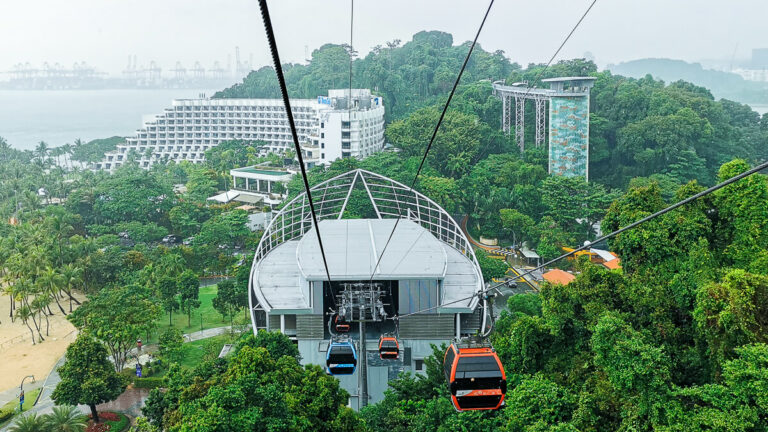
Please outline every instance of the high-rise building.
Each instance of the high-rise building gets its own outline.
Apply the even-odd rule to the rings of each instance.
[[[226,141],[238,140],[251,143],[258,141],[266,143],[261,152],[281,152],[295,148],[282,99],[177,99],[163,113],[146,120],[135,136],[127,138],[125,143],[118,145],[117,149],[106,154],[104,160],[95,164],[93,168],[113,171],[131,158],[142,167],[148,168],[155,163],[171,160],[178,162],[186,160],[196,163],[202,162],[206,151]],[[369,89],[342,90],[329,90],[328,96],[320,96],[316,99],[292,99],[291,104],[300,143],[308,166],[327,164],[339,158],[350,157],[364,158],[380,150],[384,147],[384,106],[382,97],[372,95]]]

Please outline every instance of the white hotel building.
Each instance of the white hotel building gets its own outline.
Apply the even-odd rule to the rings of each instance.
[[[163,113],[146,120],[134,137],[128,138],[113,151],[107,153],[102,161],[95,164],[93,168],[113,171],[132,157],[142,167],[147,168],[158,162],[187,160],[196,163],[202,162],[206,151],[225,141],[240,140],[247,142],[262,141],[267,143],[262,152],[283,152],[294,147],[282,99],[177,99]],[[352,89],[351,106],[348,89],[330,90],[327,97],[321,96],[316,99],[292,99],[291,103],[299,139],[307,165],[329,164],[336,159],[347,157],[363,158],[381,150],[384,145],[384,105],[381,96],[372,96],[369,89]]]

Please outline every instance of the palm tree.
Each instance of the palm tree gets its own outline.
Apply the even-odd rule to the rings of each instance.
[[[58,294],[62,289],[64,285],[64,281],[62,276],[57,269],[52,268],[51,266],[47,266],[40,275],[38,279],[41,289],[41,295],[49,298],[47,299],[53,298],[58,306],[63,315],[67,315],[58,298]]]
[[[33,345],[36,344],[34,332],[32,328],[29,324],[29,320],[33,315],[33,314],[29,306],[23,305],[19,305],[21,306],[17,307],[14,315],[16,319],[17,318],[21,319],[23,323],[27,326],[31,334]]]
[[[35,413],[31,413],[19,418],[9,429],[9,432],[40,432],[46,429],[45,419],[43,416],[39,416]]]
[[[69,312],[72,313],[72,305],[73,299],[78,305],[82,304],[72,296],[72,289],[82,284],[82,269],[74,264],[76,263],[70,263],[63,266],[62,271],[62,276],[64,284],[64,290],[67,294],[69,298]]]
[[[71,169],[71,156],[73,151],[73,147],[71,144],[67,143],[62,146],[63,153],[65,157],[65,162],[68,169]]]
[[[50,147],[45,141],[40,141],[37,146],[34,152],[35,156],[38,158],[38,162],[40,166],[44,166],[50,152]]]
[[[53,406],[53,412],[44,416],[48,432],[83,432],[87,426],[87,418],[77,407],[69,405]]]
[[[7,160],[9,151],[11,148],[6,139],[2,137],[0,137],[0,160]]]

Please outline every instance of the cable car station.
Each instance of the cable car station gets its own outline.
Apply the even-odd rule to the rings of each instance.
[[[433,354],[430,344],[439,345],[477,333],[488,321],[478,295],[484,288],[481,271],[470,244],[453,218],[434,201],[402,184],[380,175],[359,169],[332,178],[311,188],[330,278],[329,284],[306,194],[300,194],[277,213],[266,230],[256,250],[249,283],[249,299],[254,329],[279,330],[296,341],[304,364],[319,364],[338,379],[351,396],[350,405],[356,409],[381,400],[390,380],[403,371],[424,372],[423,359]],[[362,200],[370,203],[372,218],[350,219],[350,207],[360,208]]]

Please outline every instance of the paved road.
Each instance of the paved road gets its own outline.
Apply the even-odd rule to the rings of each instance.
[[[57,370],[64,362],[66,358],[62,357],[56,364],[42,384],[43,389],[39,398],[37,405],[25,412],[27,413],[34,412],[40,415],[46,414],[51,412],[54,405],[51,395],[56,386],[61,380]],[[143,389],[134,389],[134,391],[128,391],[117,400],[106,404],[99,405],[97,409],[108,409],[117,410],[128,413],[135,416],[140,414],[140,409],[149,392]],[[220,335],[229,332],[230,326],[214,328],[183,335],[184,339],[189,342],[208,338]],[[6,396],[11,400],[19,394],[9,390],[0,394],[0,396]],[[90,414],[90,408],[84,405],[77,406],[84,414]],[[0,432],[6,431],[13,423],[11,422],[0,430]],[[136,349],[132,349],[131,354],[137,354]]]

